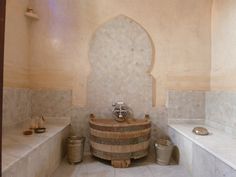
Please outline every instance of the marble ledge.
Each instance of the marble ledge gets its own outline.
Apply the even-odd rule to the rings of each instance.
[[[236,134],[235,125],[233,123],[229,126],[226,125],[221,123],[222,122],[217,121],[213,121],[213,120],[206,119],[205,122],[205,124],[211,126],[209,127],[213,127],[215,128],[223,131],[227,133],[228,134],[232,135],[232,137],[236,138]]]
[[[2,145],[2,172],[6,171],[9,168],[16,163],[16,162],[25,157],[35,149],[47,141],[51,138],[55,136],[60,132],[70,125],[70,117],[54,118],[50,117],[46,117],[46,122],[45,126],[46,128],[46,132],[42,134],[37,134],[33,133],[32,135],[28,135],[28,136],[23,135],[23,131],[25,130],[25,127],[28,127],[29,123],[28,121],[23,124],[19,125],[19,127],[12,128],[7,130],[3,132]]]
[[[203,124],[187,124],[182,123],[180,124],[171,124],[167,125],[172,129],[179,133],[190,140],[191,141],[207,151],[226,164],[236,170],[236,138],[232,137],[231,135],[227,134],[223,131],[213,128]],[[196,135],[192,133],[192,129],[197,126],[201,126],[207,128],[210,133],[210,135],[206,136],[202,136]]]

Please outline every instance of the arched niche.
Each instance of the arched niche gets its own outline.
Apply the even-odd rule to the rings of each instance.
[[[144,113],[148,113],[152,107],[155,94],[153,92],[153,79],[150,73],[152,67],[154,54],[152,41],[145,29],[133,20],[121,14],[120,16],[116,17],[99,27],[95,32],[90,43],[89,58],[91,68],[91,72],[88,79],[88,105],[93,113],[103,116],[111,114],[111,106],[113,102],[119,101],[123,101],[129,105],[133,110],[136,117],[143,116]]]

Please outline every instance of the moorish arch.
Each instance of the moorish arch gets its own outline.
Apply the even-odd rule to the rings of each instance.
[[[153,78],[150,73],[153,63],[154,50],[152,41],[149,35],[143,27],[129,17],[122,15],[120,15],[105,23],[96,30],[90,42],[89,59],[91,70],[88,80],[88,106],[93,113],[103,116],[109,115],[111,112],[111,106],[113,102],[119,101],[123,101],[132,108],[136,117],[140,117],[151,109],[153,105],[153,96],[155,96],[153,86]]]

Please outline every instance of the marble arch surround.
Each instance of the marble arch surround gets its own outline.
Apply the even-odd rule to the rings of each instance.
[[[111,106],[112,102],[123,100],[125,102],[133,109],[135,117],[142,117],[144,113],[147,113],[155,104],[155,88],[153,88],[155,81],[150,72],[153,66],[154,54],[154,49],[152,41],[149,35],[144,28],[132,19],[124,15],[120,15],[105,23],[96,30],[90,42],[89,59],[91,70],[88,80],[88,97],[87,106],[95,113],[102,116],[108,116],[111,112]]]

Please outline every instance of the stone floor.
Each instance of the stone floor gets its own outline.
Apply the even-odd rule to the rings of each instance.
[[[52,176],[53,177],[190,177],[191,175],[184,169],[182,167],[178,165],[164,166],[160,166],[154,163],[154,161],[149,161],[151,160],[147,159],[138,160],[132,163],[131,167],[127,168],[119,169],[121,168],[114,168],[106,161],[102,161],[98,159],[96,159],[90,156],[86,156],[83,162],[76,165],[72,165],[68,164],[66,160],[64,160]]]

